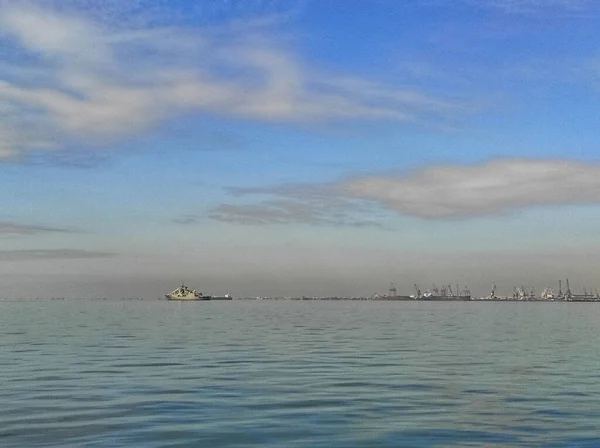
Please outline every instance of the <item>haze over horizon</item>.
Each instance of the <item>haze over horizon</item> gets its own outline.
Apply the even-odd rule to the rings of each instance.
[[[476,296],[487,295],[495,282],[500,295],[511,295],[513,286],[557,288],[559,279],[569,278],[573,290],[599,288],[600,149],[597,135],[600,113],[600,4],[590,0],[457,0],[451,4],[437,0],[320,2],[313,0],[210,0],[0,1],[0,297],[161,297],[182,281],[207,294],[231,293],[235,296],[341,296],[382,294],[393,281],[401,294],[412,294],[415,282],[424,290],[433,284],[467,285]]]

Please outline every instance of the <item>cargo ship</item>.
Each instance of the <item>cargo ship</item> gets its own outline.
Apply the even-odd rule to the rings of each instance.
[[[372,300],[393,300],[400,301],[405,300],[450,301],[467,301],[471,300],[471,294],[468,288],[465,287],[461,292],[459,289],[457,284],[456,289],[454,292],[450,284],[439,289],[434,285],[429,289],[422,293],[419,287],[415,283],[415,294],[411,295],[398,295],[393,283],[392,282],[388,294],[375,294],[372,298]]]
[[[454,292],[451,285],[444,286],[439,289],[434,284],[431,289],[429,289],[422,293],[419,287],[415,284],[416,296],[419,300],[440,301],[470,301],[472,298],[470,290],[466,287],[461,291],[457,284]]]
[[[398,295],[393,283],[391,283],[388,294],[377,294],[377,293],[372,296],[372,300],[388,300],[392,301],[405,300],[415,300],[414,296],[406,295]]]

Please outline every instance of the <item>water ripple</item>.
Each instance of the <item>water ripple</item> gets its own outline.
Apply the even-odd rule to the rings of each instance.
[[[246,447],[528,447],[600,447],[600,365],[597,361],[597,349],[600,345],[600,308],[577,304],[478,303],[258,302],[211,303],[207,306],[182,306],[164,301],[45,301],[0,303],[0,374],[4,382],[0,392],[0,446],[5,447]]]

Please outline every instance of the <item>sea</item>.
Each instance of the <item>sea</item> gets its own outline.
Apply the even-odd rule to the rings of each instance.
[[[0,300],[0,447],[213,447],[600,447],[600,303],[514,302],[422,302],[249,300],[187,302],[153,300]]]

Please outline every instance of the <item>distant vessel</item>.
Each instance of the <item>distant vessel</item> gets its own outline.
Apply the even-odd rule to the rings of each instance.
[[[444,286],[439,290],[434,284],[431,289],[422,293],[419,287],[415,284],[416,295],[413,297],[418,300],[441,301],[468,301],[472,299],[470,290],[466,287],[461,292],[457,284],[454,292],[451,285]]]
[[[169,300],[189,301],[198,300],[211,300],[211,296],[205,295],[199,292],[194,289],[189,288],[182,283],[180,287],[177,288],[170,293],[166,294],[165,297]]]
[[[596,289],[595,294],[590,291],[589,294],[585,287],[583,290],[583,294],[576,294],[571,291],[568,278],[566,280],[566,285],[567,289],[563,297],[562,293],[560,280],[559,283],[559,294],[563,300],[568,301],[584,302],[595,301],[600,301],[600,294]]]
[[[414,297],[406,295],[398,295],[395,287],[393,283],[391,283],[388,294],[377,294],[377,293],[373,295],[372,300],[390,300],[394,301],[403,300],[414,300]]]
[[[226,294],[222,296],[211,296],[210,299],[213,300],[233,300],[233,296],[230,294]]]
[[[415,285],[415,290],[416,294],[412,295],[398,295],[393,283],[392,282],[388,294],[375,294],[372,298],[372,300],[389,300],[393,301],[412,300],[447,301],[466,301],[471,300],[471,292],[466,288],[460,292],[457,284],[455,293],[452,289],[451,285],[443,286],[440,291],[434,284],[431,290],[426,290],[423,294],[417,285]]]
[[[547,287],[543,290],[543,291],[540,296],[541,299],[544,300],[554,301],[557,296],[556,295],[552,289],[553,288]]]

